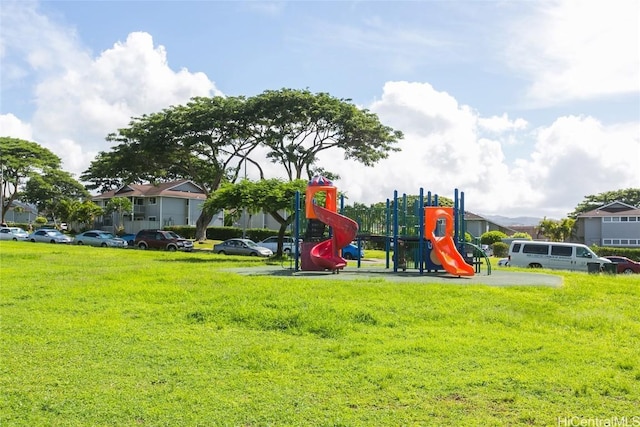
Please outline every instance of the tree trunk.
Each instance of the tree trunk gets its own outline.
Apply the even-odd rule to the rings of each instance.
[[[276,254],[277,257],[281,257],[283,253],[283,238],[285,234],[287,227],[292,223],[295,218],[295,215],[290,215],[287,219],[283,218],[277,211],[271,211],[267,212],[281,225],[278,231],[278,242]]]
[[[198,241],[202,241],[206,240],[206,231],[209,224],[213,218],[215,214],[210,214],[202,210],[196,222],[196,226],[195,239]]]

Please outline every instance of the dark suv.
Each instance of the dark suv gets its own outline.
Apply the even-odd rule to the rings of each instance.
[[[189,252],[193,250],[193,241],[181,237],[172,231],[152,229],[143,229],[138,232],[135,238],[134,243],[135,246],[141,249],[161,249],[171,251],[175,251],[177,250]]]

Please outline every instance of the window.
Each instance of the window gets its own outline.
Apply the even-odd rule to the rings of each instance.
[[[149,204],[151,205],[155,205],[157,203],[156,198],[157,197],[150,197],[149,200]]]
[[[604,217],[602,218],[603,222],[611,222],[612,218],[611,220],[611,217]]]
[[[629,217],[629,222],[636,222],[638,217],[635,217],[631,216],[633,217]]]
[[[154,216],[150,216],[148,220],[151,221],[156,221],[156,217]]]
[[[551,255],[571,257],[573,252],[573,248],[569,246],[557,246],[553,245],[551,249]]]
[[[529,244],[525,244],[522,252],[525,253],[544,255],[548,255],[548,245]]]
[[[520,252],[521,244],[519,243],[513,245],[513,252]]]
[[[587,248],[578,246],[577,248],[576,246],[576,256],[579,257],[586,258],[590,258],[592,257],[590,252]]]

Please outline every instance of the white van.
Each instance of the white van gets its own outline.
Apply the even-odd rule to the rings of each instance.
[[[509,250],[509,265],[517,267],[542,268],[589,272],[588,264],[595,263],[600,264],[598,270],[601,270],[603,265],[612,262],[604,258],[600,258],[588,247],[582,244],[553,242],[534,241],[526,240],[515,240],[511,242]]]

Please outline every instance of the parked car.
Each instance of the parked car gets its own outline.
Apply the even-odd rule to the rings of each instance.
[[[16,241],[21,240],[25,241],[28,240],[29,234],[23,229],[19,227],[2,227],[0,230],[0,240],[11,240]]]
[[[129,247],[135,247],[135,240],[136,234],[132,233],[128,233],[121,236],[119,237],[122,239],[126,242]]]
[[[274,253],[276,253],[277,249],[278,240],[278,236],[271,236],[259,242],[256,242],[257,245],[270,249]],[[295,237],[285,236],[283,238],[283,253],[293,253],[295,250]]]
[[[160,249],[170,251],[176,251],[178,250],[188,252],[193,251],[193,241],[183,238],[174,232],[165,230],[151,229],[144,229],[137,232],[134,242],[135,246],[141,249]]]
[[[608,259],[612,262],[617,264],[617,273],[624,274],[640,274],[640,262],[635,261],[623,256],[604,256],[604,258]]]
[[[55,229],[38,229],[29,235],[28,240],[32,242],[60,243],[66,243],[68,244],[72,242],[72,238]]]
[[[86,231],[75,236],[74,241],[77,245],[89,245],[99,247],[125,247],[127,244],[123,239],[116,237],[111,233],[100,230],[89,230],[91,231]]]
[[[239,255],[260,256],[265,257],[269,257],[273,255],[273,251],[268,248],[260,246],[251,240],[250,239],[232,238],[220,243],[213,245],[213,252],[218,254]]]
[[[364,247],[359,250],[357,245],[354,241],[346,246],[342,250],[342,256],[344,259],[351,260],[360,258],[360,259],[364,258],[365,254]]]
[[[507,258],[502,258],[498,261],[497,265],[500,266],[509,266],[509,259]]]

